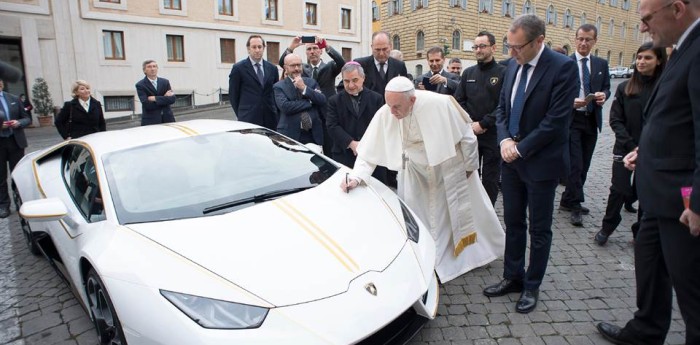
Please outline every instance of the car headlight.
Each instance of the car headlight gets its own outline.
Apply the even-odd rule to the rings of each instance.
[[[204,328],[221,329],[247,329],[260,327],[270,309],[261,307],[230,302],[163,290],[159,292],[169,301],[194,321]]]
[[[406,227],[407,233],[408,238],[418,244],[419,238],[419,227],[417,222],[402,200],[400,202],[401,208]]]

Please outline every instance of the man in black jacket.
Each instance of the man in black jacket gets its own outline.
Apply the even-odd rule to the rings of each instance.
[[[0,130],[0,218],[7,218],[10,213],[9,207],[11,202],[8,191],[8,165],[11,172],[24,155],[24,150],[28,145],[23,129],[31,123],[29,116],[25,111],[22,103],[17,96],[4,92],[4,81],[0,78],[0,123],[2,128]]]
[[[454,97],[467,112],[473,121],[472,127],[478,139],[480,168],[482,183],[492,203],[495,204],[498,194],[498,184],[500,173],[500,152],[498,147],[495,123],[495,111],[498,105],[503,79],[506,67],[496,62],[493,56],[496,46],[495,36],[486,31],[481,31],[476,37],[473,48],[477,59],[477,65],[467,68],[463,73]]]
[[[362,65],[365,73],[365,80],[364,87],[368,88],[378,93],[384,97],[385,86],[388,81],[397,76],[407,76],[407,70],[404,62],[390,57],[389,54],[392,49],[391,39],[388,33],[383,31],[373,33],[371,46],[372,50],[372,56],[362,57],[354,60]]]

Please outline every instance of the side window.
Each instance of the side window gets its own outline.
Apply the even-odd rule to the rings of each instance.
[[[76,206],[88,222],[97,222],[105,219],[104,208],[101,196],[97,174],[93,159],[90,153],[86,148],[79,146],[65,146],[62,157],[62,171],[63,179],[68,191]]]

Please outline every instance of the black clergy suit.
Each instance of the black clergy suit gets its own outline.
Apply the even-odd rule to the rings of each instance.
[[[302,143],[313,143],[323,146],[323,126],[320,115],[322,109],[326,106],[327,100],[320,90],[318,85],[313,78],[302,77],[306,86],[306,88],[303,94],[296,88],[290,78],[288,77],[274,84],[274,93],[276,104],[279,110],[280,116],[279,122],[277,126],[277,131],[289,137]],[[311,116],[312,128],[308,132],[301,129],[301,113],[306,112]]]
[[[249,57],[246,58],[233,65],[229,77],[229,99],[237,120],[255,124],[274,130],[277,128],[278,121],[279,117],[275,105],[275,99],[273,90],[273,86],[279,79],[279,73],[277,67],[264,60],[261,60],[264,78],[262,85],[257,76],[255,68]]]
[[[355,111],[353,103],[352,96],[345,91],[342,91],[329,99],[327,110],[327,121],[328,131],[333,140],[333,144],[332,158],[337,161],[353,169],[356,160],[356,156],[348,146],[353,141],[360,141],[373,117],[376,112],[381,108],[384,103],[381,95],[371,90],[365,88],[359,93],[358,112]],[[386,168],[379,166],[373,171],[373,176],[386,184]]]
[[[573,109],[573,117],[570,128],[570,152],[571,168],[567,180],[567,185],[561,199],[561,205],[566,208],[578,210],[585,199],[583,190],[589,168],[599,132],[603,126],[602,107],[593,100],[591,104],[592,112]],[[610,96],[610,82],[608,62],[601,58],[589,54],[590,62],[590,93],[603,92],[607,101]],[[577,62],[577,75],[582,79],[582,63],[577,58],[577,54],[572,54],[571,59]],[[584,90],[584,85],[580,85],[579,90]],[[585,95],[578,94],[578,98]],[[582,83],[581,79],[576,78]]]
[[[570,122],[572,105],[577,94],[579,85],[574,61],[545,47],[541,53],[527,85],[522,113],[518,127],[518,133],[510,133],[509,126],[512,111],[511,96],[516,90],[516,76],[521,67],[514,58],[510,61],[506,71],[496,114],[498,142],[502,145],[504,140],[515,140],[520,157],[511,162],[502,164],[502,189],[506,230],[506,245],[504,259],[504,278],[522,282],[525,290],[534,290],[539,288],[546,270],[552,238],[551,228],[555,190],[559,180],[568,170],[568,129]],[[526,221],[529,212],[530,256],[528,270],[524,270],[528,228]]]
[[[374,91],[378,93],[384,97],[385,88],[388,81],[397,76],[407,76],[407,70],[404,62],[390,57],[387,59],[386,76],[383,80],[375,63],[374,57],[370,55],[370,56],[359,58],[354,61],[358,62],[362,66],[365,73],[364,87]]]
[[[135,86],[139,99],[142,104],[142,111],[141,126],[145,125],[165,123],[176,122],[172,111],[171,106],[176,100],[176,95],[164,96],[171,88],[169,81],[164,78],[157,77],[157,90],[147,76],[137,82]],[[155,96],[155,101],[149,101],[148,96]]]
[[[635,244],[635,266],[637,293],[637,309],[633,319],[623,328],[623,333],[633,335],[639,344],[662,344],[671,322],[672,304],[672,293],[674,289],[686,327],[686,344],[700,344],[700,237],[693,237],[686,226],[679,222],[679,218],[684,209],[680,187],[693,186],[689,206],[694,213],[700,213],[700,86],[700,25],[696,25],[669,60],[652,93],[644,113],[644,123],[640,137],[636,170],[637,189],[640,206],[645,210]]]

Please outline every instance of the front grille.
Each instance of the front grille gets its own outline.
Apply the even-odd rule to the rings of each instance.
[[[384,345],[404,344],[414,337],[422,328],[428,319],[417,314],[413,308],[411,307],[391,322],[381,329],[367,338],[358,343],[361,345]]]

